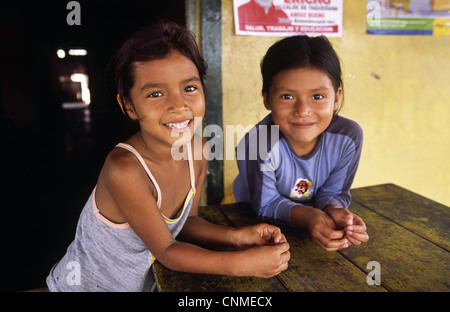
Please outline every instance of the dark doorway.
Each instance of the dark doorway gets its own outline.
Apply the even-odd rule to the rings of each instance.
[[[62,256],[74,236],[79,213],[93,188],[106,155],[116,143],[127,138],[135,129],[121,115],[113,95],[107,93],[104,86],[104,74],[108,61],[118,46],[129,34],[159,18],[170,19],[185,25],[185,0],[144,1],[132,0],[79,0],[81,17],[80,25],[69,25],[66,19],[71,10],[66,8],[68,1],[35,1],[28,0],[0,4],[0,79],[1,127],[0,138],[2,143],[0,164],[2,209],[3,223],[1,227],[2,247],[1,274],[2,280],[0,291],[14,291],[45,287],[45,279],[50,269]],[[89,93],[89,105],[83,88],[83,81],[87,82]],[[82,56],[69,54],[70,49],[81,51]]]

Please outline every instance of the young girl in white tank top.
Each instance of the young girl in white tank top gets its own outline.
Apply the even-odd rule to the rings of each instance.
[[[155,258],[162,264],[170,269],[183,272],[245,276],[271,277],[286,269],[290,257],[289,246],[278,227],[262,224],[235,229],[212,224],[198,217],[198,207],[207,165],[206,157],[200,160],[193,159],[192,152],[195,131],[204,115],[205,108],[204,87],[203,81],[207,67],[197,48],[194,38],[187,30],[172,22],[160,22],[138,32],[123,44],[113,58],[109,67],[116,89],[118,102],[124,114],[139,123],[140,130],[125,142],[118,145],[108,154],[95,187],[80,215],[75,238],[64,256],[52,269],[46,281],[50,291],[146,291],[154,289],[155,283],[150,268]],[[175,239],[179,233],[183,240],[202,244],[232,246],[236,251],[211,251],[190,243],[180,242]],[[181,159],[172,156],[174,149],[181,153]],[[203,151],[205,141],[198,147]]]

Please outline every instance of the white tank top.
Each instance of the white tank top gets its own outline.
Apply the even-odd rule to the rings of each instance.
[[[154,289],[155,281],[150,268],[155,259],[146,246],[127,223],[117,224],[110,221],[99,213],[95,201],[95,187],[80,215],[74,240],[69,246],[65,255],[52,269],[47,278],[47,285],[50,291],[148,291]],[[191,187],[181,210],[175,220],[163,216],[170,231],[175,238],[181,230],[190,212],[195,192],[195,179],[191,148],[190,143],[187,145]],[[142,157],[131,145],[120,143],[116,146],[126,149],[135,155],[145,170],[157,190],[157,205],[160,209],[162,200],[160,188]]]

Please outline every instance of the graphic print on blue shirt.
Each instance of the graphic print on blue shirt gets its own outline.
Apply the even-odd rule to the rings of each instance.
[[[295,183],[294,187],[291,190],[291,192],[290,197],[296,199],[300,199],[304,197],[309,198],[313,192],[313,185],[312,181],[309,180],[304,178],[298,178]]]

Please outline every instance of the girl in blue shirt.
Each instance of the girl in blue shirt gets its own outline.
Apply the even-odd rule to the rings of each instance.
[[[362,131],[358,124],[338,115],[343,88],[339,59],[326,37],[311,37],[300,35],[282,39],[269,48],[261,64],[263,83],[262,93],[265,107],[271,112],[247,134],[237,147],[237,159],[239,174],[234,183],[234,194],[237,202],[250,202],[259,218],[277,223],[287,223],[308,229],[313,240],[326,251],[333,251],[353,245],[359,245],[369,239],[363,220],[347,209],[351,201],[350,190],[359,161],[362,143]],[[274,137],[274,133],[267,128],[279,127],[279,137]],[[251,151],[256,148],[258,153]]]

